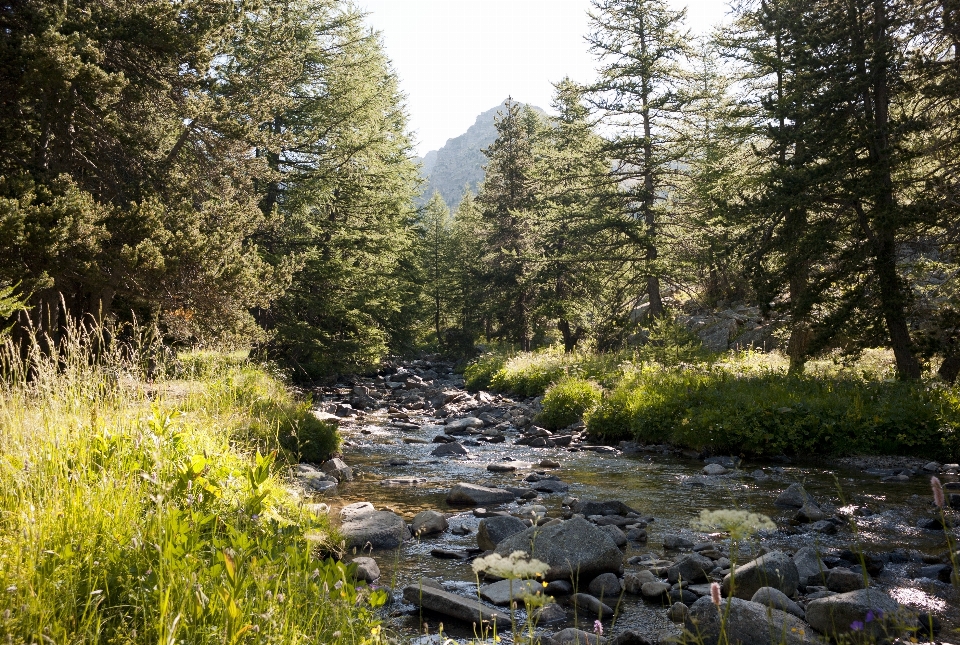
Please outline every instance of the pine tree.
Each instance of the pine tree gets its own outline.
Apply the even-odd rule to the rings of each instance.
[[[437,342],[442,342],[442,331],[446,324],[451,303],[450,299],[452,271],[452,222],[449,209],[439,192],[435,192],[424,208],[419,220],[419,255],[425,282],[425,293],[431,304],[433,324]]]
[[[600,63],[599,78],[590,88],[591,101],[607,118],[616,131],[608,155],[619,162],[618,177],[625,188],[624,209],[635,214],[637,224],[623,232],[644,249],[647,266],[647,291],[652,316],[661,316],[664,309],[660,286],[659,235],[666,197],[671,188],[670,176],[675,172],[679,158],[674,132],[680,116],[677,85],[682,75],[680,64],[685,56],[687,36],[683,30],[684,11],[671,11],[664,0],[592,0],[591,31],[586,39]]]

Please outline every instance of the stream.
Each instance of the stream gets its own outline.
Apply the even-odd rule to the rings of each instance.
[[[425,577],[439,580],[446,590],[476,597],[476,580],[469,560],[433,557],[438,551],[459,552],[477,548],[478,515],[474,508],[448,505],[447,494],[459,481],[496,488],[529,486],[528,475],[557,476],[570,490],[492,506],[485,511],[504,511],[523,519],[532,518],[531,507],[545,507],[545,519],[570,517],[570,500],[617,500],[654,521],[646,526],[646,542],[629,541],[622,549],[627,573],[655,559],[673,560],[676,554],[663,549],[664,536],[679,536],[693,543],[716,542],[723,553],[729,554],[728,540],[691,529],[701,510],[740,509],[767,515],[777,524],[777,530],[761,532],[745,549],[792,552],[806,546],[817,546],[827,567],[851,566],[850,550],[869,553],[874,585],[911,610],[933,613],[943,622],[941,638],[959,640],[960,600],[950,583],[923,576],[925,567],[942,562],[946,549],[945,532],[920,528],[919,523],[937,517],[932,501],[929,472],[923,471],[924,461],[886,458],[817,461],[746,461],[720,475],[704,475],[705,463],[696,454],[661,446],[596,447],[574,426],[569,446],[533,447],[514,443],[533,427],[538,400],[464,391],[462,379],[444,362],[423,360],[384,370],[379,376],[330,387],[318,392],[318,414],[338,417],[343,440],[342,459],[353,469],[353,478],[310,499],[327,504],[334,519],[342,507],[355,502],[370,502],[379,510],[391,510],[409,523],[420,511],[433,510],[446,514],[450,528],[439,534],[406,540],[398,549],[372,551],[381,571],[380,583],[393,588],[395,601],[388,608],[390,623],[408,638],[435,632],[442,621],[445,636],[468,639],[473,635],[471,627],[404,603],[399,590]],[[681,631],[667,616],[667,604],[624,593],[618,604],[616,621],[605,623],[605,636],[631,631],[655,643]],[[801,523],[794,519],[798,509],[775,505],[777,497],[792,483],[801,483],[831,522]],[[456,438],[468,454],[438,457],[432,455],[445,424],[465,417],[481,419],[484,425]],[[949,490],[959,477],[948,465],[938,475]],[[548,632],[575,624],[573,610],[558,598],[568,615],[568,624],[542,628]],[[515,472],[490,472],[489,464],[516,467]]]

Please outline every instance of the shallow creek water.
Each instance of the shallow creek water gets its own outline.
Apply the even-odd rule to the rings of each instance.
[[[342,457],[354,470],[355,478],[315,501],[328,502],[333,517],[342,505],[367,500],[379,509],[389,508],[409,521],[421,510],[437,510],[449,515],[450,528],[463,523],[472,530],[462,537],[449,530],[437,536],[411,540],[396,550],[373,552],[382,572],[381,581],[393,587],[399,603],[391,607],[393,624],[410,636],[423,632],[422,617],[432,634],[443,617],[422,616],[399,600],[399,590],[423,577],[439,578],[448,590],[476,594],[476,581],[469,562],[431,557],[431,550],[476,548],[476,529],[479,522],[472,509],[448,506],[445,499],[449,489],[459,481],[492,486],[525,486],[521,479],[531,472],[547,470],[535,465],[546,458],[558,461],[562,467],[547,471],[571,486],[567,494],[540,494],[538,499],[494,507],[523,518],[525,505],[538,504],[548,508],[547,517],[563,517],[562,499],[567,495],[581,499],[620,500],[642,514],[656,519],[647,527],[648,543],[628,543],[624,558],[649,553],[663,556],[662,535],[678,533],[696,542],[711,538],[689,528],[701,510],[738,508],[768,515],[782,528],[760,537],[765,548],[792,550],[816,544],[826,555],[849,549],[884,555],[899,549],[906,552],[905,562],[888,563],[874,582],[910,608],[937,613],[944,622],[943,638],[956,642],[960,623],[960,601],[948,584],[916,577],[924,555],[931,556],[945,552],[945,534],[916,528],[918,519],[934,516],[928,477],[915,477],[906,482],[884,482],[861,471],[822,463],[746,462],[731,476],[703,477],[703,462],[669,453],[622,454],[512,445],[517,435],[508,435],[505,443],[468,445],[469,455],[457,458],[431,456],[436,443],[404,443],[404,437],[431,441],[438,433],[437,428],[401,430],[390,426],[385,410],[341,422],[341,433],[347,442]],[[857,531],[841,529],[836,536],[805,532],[791,520],[795,510],[775,506],[774,499],[792,482],[801,482],[823,507],[852,518]],[[604,627],[609,635],[631,628],[655,640],[679,631],[666,617],[665,608],[624,594],[615,624]],[[487,472],[487,464],[511,460],[519,469],[514,473]],[[443,629],[454,637],[470,637],[469,629],[448,619]],[[421,479],[416,485],[386,486],[380,482],[400,477]],[[436,424],[437,419],[410,411],[411,423]],[[762,468],[766,477],[756,479],[745,475]],[[389,466],[390,459],[408,459],[408,465]],[[592,625],[592,617],[578,622]],[[860,516],[867,507],[873,514]],[[943,482],[957,479],[946,475]]]

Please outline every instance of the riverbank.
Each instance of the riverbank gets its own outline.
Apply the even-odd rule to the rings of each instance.
[[[911,614],[916,635],[916,617],[926,612],[937,619],[943,641],[957,640],[960,599],[949,581],[952,568],[945,532],[933,526],[939,516],[930,493],[930,476],[936,473],[955,495],[960,466],[887,458],[848,462],[778,458],[711,458],[670,445],[629,442],[611,447],[593,442],[580,426],[549,433],[536,424],[539,399],[463,389],[463,380],[441,361],[420,361],[396,366],[373,378],[352,380],[318,392],[321,413],[338,417],[344,441],[342,460],[351,468],[350,477],[317,493],[338,522],[344,508],[344,538],[375,561],[379,582],[394,588],[391,624],[416,643],[441,642],[415,638],[443,624],[444,634],[465,643],[473,636],[473,626],[448,613],[477,602],[477,581],[470,564],[515,532],[537,523],[542,530],[564,526],[582,516],[590,527],[578,526],[578,540],[556,539],[562,557],[576,544],[600,544],[609,537],[617,546],[617,567],[579,582],[579,590],[606,604],[617,616],[600,617],[555,580],[551,581],[552,615],[539,615],[535,633],[545,643],[567,628],[594,629],[594,619],[600,619],[605,638],[614,643],[656,643],[681,634],[682,624],[671,621],[670,608],[679,601],[690,611],[709,594],[709,581],[722,581],[733,557],[743,563],[768,550],[802,564],[810,546],[826,574],[836,569],[833,580],[814,580],[785,591],[804,614],[814,601],[842,595],[855,576]],[[735,541],[727,532],[694,527],[702,512],[735,509],[768,516],[776,525]],[[709,559],[694,581],[671,580],[671,568],[696,556]],[[511,613],[493,588],[494,578],[480,578],[485,610]],[[806,509],[783,502],[780,496],[800,485],[813,503]],[[522,605],[511,614],[515,623],[524,624],[528,616]],[[612,573],[617,589],[591,578]],[[804,621],[811,640],[821,633]],[[422,595],[422,589],[431,585],[439,591]]]
[[[338,536],[324,513],[314,513],[288,482],[284,462],[309,449],[319,458],[336,448],[336,431],[314,418],[307,402],[297,400],[280,378],[238,356],[192,353],[169,365],[169,373],[147,378],[136,356],[103,358],[100,367],[90,367],[89,339],[74,339],[57,362],[38,358],[29,373],[12,369],[0,392],[0,596],[0,639],[16,643],[211,643],[272,642],[379,643],[379,625],[371,606],[385,599],[362,586],[358,590],[346,565],[316,557],[338,549]],[[313,442],[302,446],[289,438],[300,431]]]
[[[609,442],[632,440],[649,443],[664,443],[712,454],[730,453],[761,457],[826,455],[835,457],[866,454],[908,456],[957,461],[960,457],[960,396],[957,389],[932,379],[913,382],[896,381],[879,351],[861,363],[842,365],[825,362],[813,364],[805,375],[787,374],[785,361],[776,355],[749,352],[719,356],[689,364],[670,365],[646,361],[638,354],[597,355],[548,352],[484,355],[465,369],[466,387],[524,396],[546,395],[540,421],[551,430],[571,419],[571,410],[582,417],[588,433]]]

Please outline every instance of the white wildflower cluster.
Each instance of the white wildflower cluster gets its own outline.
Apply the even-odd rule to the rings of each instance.
[[[761,530],[772,530],[776,528],[776,524],[767,516],[740,510],[725,509],[712,511],[701,511],[700,518],[692,523],[693,529],[708,532],[722,531],[730,534],[732,538],[737,539],[746,538]]]
[[[547,572],[549,565],[541,561],[530,558],[524,551],[515,551],[508,556],[504,557],[496,553],[474,560],[472,566],[475,573],[486,572],[498,577],[509,579],[528,579],[541,576]]]

